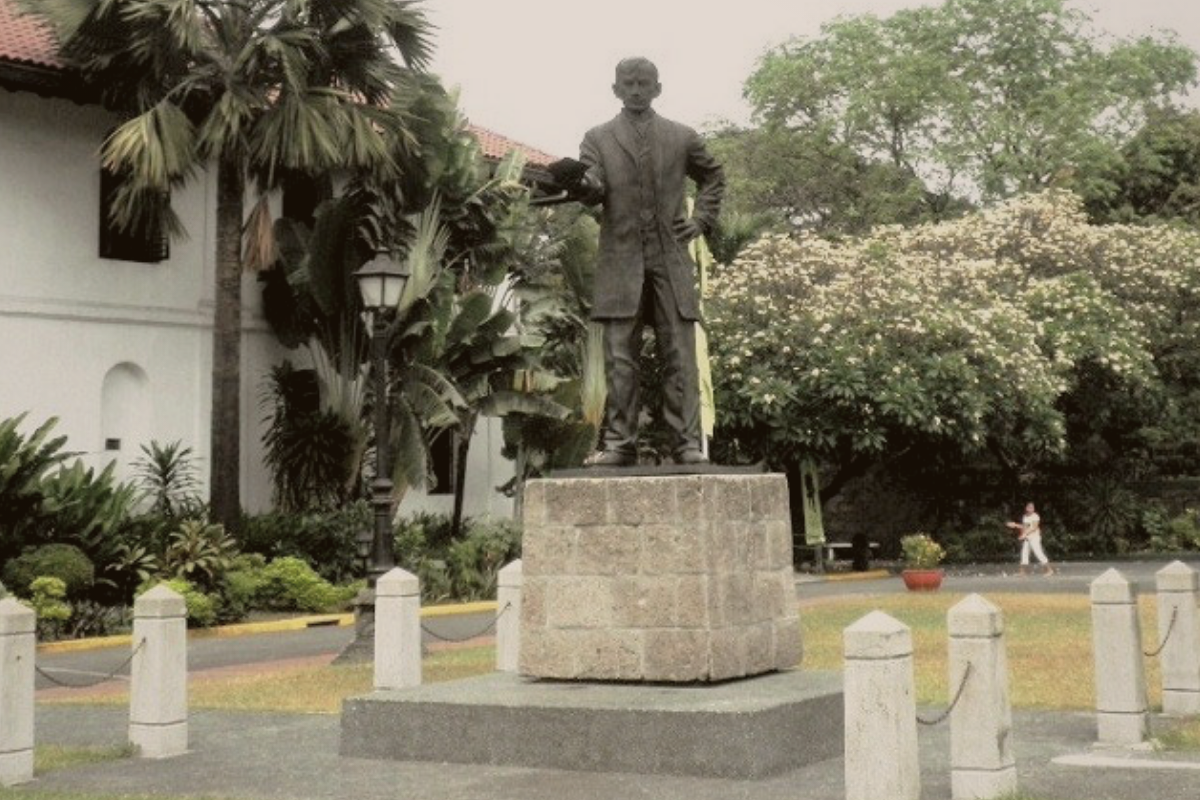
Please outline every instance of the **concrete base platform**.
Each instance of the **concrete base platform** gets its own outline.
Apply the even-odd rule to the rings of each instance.
[[[341,720],[341,755],[368,758],[554,768],[566,770],[740,778],[767,777],[840,755],[843,743],[843,699],[840,673],[789,671],[724,683],[691,686],[561,682],[531,679],[503,673],[346,699]]]

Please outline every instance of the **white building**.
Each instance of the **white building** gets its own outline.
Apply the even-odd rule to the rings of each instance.
[[[119,475],[127,477],[143,443],[179,441],[192,448],[206,479],[210,416],[215,217],[215,174],[203,174],[170,199],[189,236],[172,242],[137,243],[105,232],[98,148],[118,119],[86,97],[58,59],[54,38],[37,19],[17,15],[14,0],[0,0],[0,420],[28,411],[26,434],[52,415],[60,420],[55,430],[93,466],[116,460]],[[263,411],[259,406],[263,380],[272,365],[288,356],[264,321],[258,281],[250,274],[243,281],[241,498],[251,512],[270,506],[270,481],[262,462]],[[499,456],[499,425],[483,420],[471,453],[466,500],[467,514],[508,514],[512,505],[492,489],[511,477],[511,465]],[[435,497],[416,492],[405,498],[400,511],[449,510],[452,500],[445,485]],[[477,131],[485,155],[496,159],[515,144],[488,132]],[[547,163],[551,157],[524,148],[534,163]]]

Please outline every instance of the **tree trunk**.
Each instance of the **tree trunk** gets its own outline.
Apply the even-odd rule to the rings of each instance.
[[[453,539],[458,539],[462,532],[467,466],[467,458],[469,453],[470,445],[477,419],[477,415],[474,411],[465,413],[462,421],[455,444],[455,456],[453,467],[455,471],[454,500],[451,534]]]
[[[213,327],[210,474],[210,502],[212,517],[232,533],[239,528],[241,519],[240,486],[240,433],[241,282],[242,274],[241,255],[243,208],[245,183],[240,163],[234,158],[223,158],[218,164],[217,195],[215,285],[215,306]]]

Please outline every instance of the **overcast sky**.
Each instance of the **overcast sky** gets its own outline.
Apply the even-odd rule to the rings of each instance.
[[[910,0],[738,0],[720,3],[691,0],[423,0],[430,17],[438,27],[433,68],[449,87],[459,87],[462,107],[472,122],[558,156],[574,156],[585,130],[613,115],[619,106],[610,91],[615,63],[628,55],[645,55],[657,63],[664,92],[655,105],[664,115],[699,128],[723,118],[747,122],[748,109],[741,97],[742,84],[764,50],[795,35],[816,36],[821,24],[837,16],[872,13],[885,18],[901,8],[933,4]],[[1200,52],[1200,4],[1195,0],[1074,0],[1073,5],[1089,11],[1098,30],[1120,37],[1146,34],[1160,28],[1177,32],[1181,41]]]

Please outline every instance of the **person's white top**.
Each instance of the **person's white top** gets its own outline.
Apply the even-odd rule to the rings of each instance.
[[[1023,531],[1026,536],[1040,536],[1040,516],[1036,513],[1023,515],[1022,520]]]

